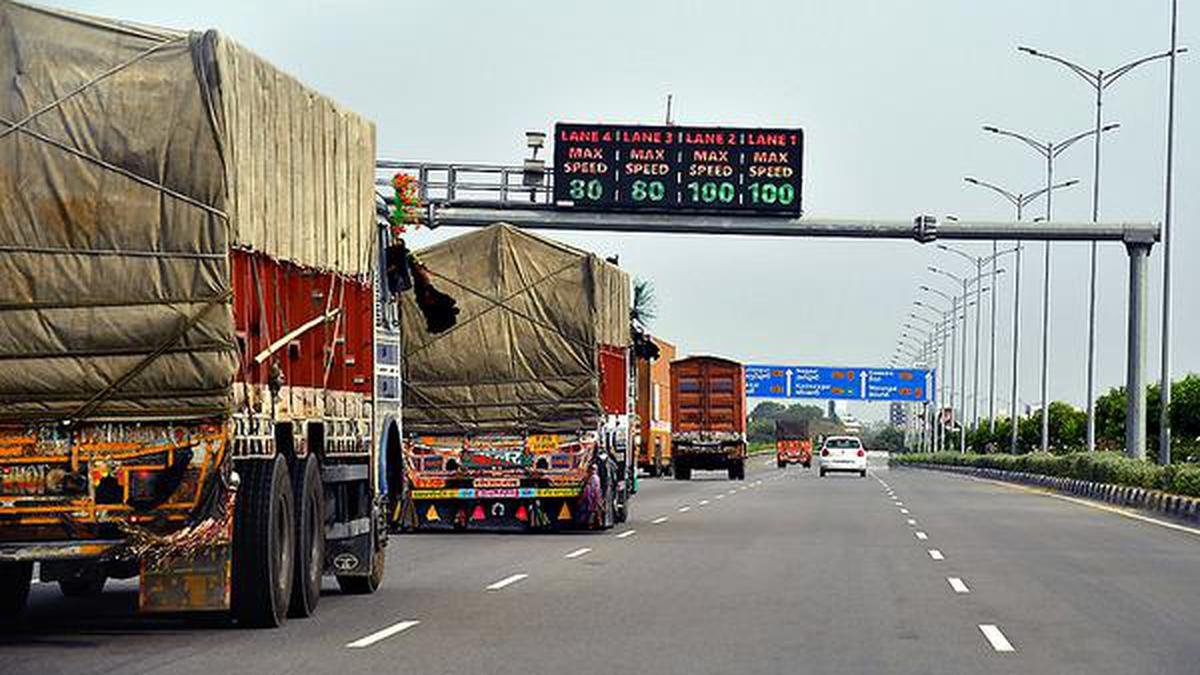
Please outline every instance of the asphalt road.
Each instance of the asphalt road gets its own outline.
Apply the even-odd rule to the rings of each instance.
[[[68,600],[50,583],[35,586],[26,630],[0,638],[0,673],[198,673],[572,673],[921,673],[1154,674],[1200,672],[1200,533],[1175,530],[1017,488],[929,472],[875,470],[870,477],[818,477],[799,468],[778,470],[757,457],[745,483],[730,483],[718,474],[701,472],[694,481],[645,480],[630,522],[609,533],[556,535],[435,534],[393,537],[385,586],[371,597],[342,597],[329,581],[317,616],[274,631],[240,630],[215,620],[135,616],[136,586],[114,583],[100,599]]]

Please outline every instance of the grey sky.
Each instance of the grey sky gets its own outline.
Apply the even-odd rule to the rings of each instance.
[[[1169,0],[842,1],[747,2],[295,2],[75,0],[60,5],[92,13],[184,28],[216,27],[377,123],[380,155],[408,160],[514,162],[523,155],[523,130],[551,128],[555,120],[660,123],[667,91],[675,94],[675,121],[695,125],[800,126],[806,130],[804,208],[809,215],[909,218],[920,212],[982,218],[1010,217],[1011,209],[988,192],[962,183],[967,174],[1025,191],[1039,187],[1044,171],[1035,154],[1020,143],[983,134],[979,125],[991,123],[1053,140],[1090,127],[1092,90],[1061,68],[1017,53],[1016,44],[1027,44],[1106,69],[1167,47]],[[687,352],[717,353],[753,362],[875,364],[886,360],[920,283],[941,284],[924,270],[931,263],[962,272],[960,259],[914,243],[810,240],[707,239],[696,236],[603,236],[560,233],[555,236],[604,254],[617,253],[631,273],[654,281],[660,306],[655,331]],[[1123,125],[1103,141],[1102,219],[1162,219],[1166,64],[1161,61],[1129,74],[1107,92],[1106,119]],[[1176,372],[1200,371],[1200,317],[1196,293],[1200,286],[1200,201],[1197,197],[1195,53],[1180,59],[1176,265]],[[1087,245],[1063,244],[1054,253],[1050,389],[1052,397],[1083,404],[1086,349]],[[1124,249],[1109,244],[1101,249],[1098,386],[1122,385],[1126,272]],[[1036,403],[1040,314],[1041,244],[1034,244],[1025,258],[1024,277],[1021,401]],[[1091,147],[1083,142],[1062,155],[1055,173],[1083,182],[1055,198],[1055,218],[1083,220],[1090,216]],[[1006,410],[1012,275],[1001,280],[1000,392]],[[1153,254],[1150,372],[1157,377],[1161,252]],[[1180,44],[1200,47],[1196,17],[1183,2]],[[425,232],[411,238],[418,247],[442,236]],[[856,411],[875,419],[887,412],[881,407]],[[990,244],[965,247],[983,254]]]

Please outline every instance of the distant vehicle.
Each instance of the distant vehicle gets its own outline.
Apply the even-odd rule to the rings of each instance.
[[[826,439],[822,446],[818,462],[820,476],[824,477],[828,472],[849,472],[856,473],[865,478],[867,473],[867,460],[865,450],[860,439],[852,436],[833,436]]]
[[[673,472],[677,480],[689,480],[694,469],[727,471],[730,480],[744,480],[746,452],[745,380],[743,366],[739,363],[718,357],[696,356],[671,362],[672,454]]]
[[[652,477],[671,473],[671,420],[670,363],[674,358],[676,351],[675,346],[656,337],[651,337],[659,352],[659,357],[653,361],[638,357],[637,362],[637,391],[636,404],[639,432],[637,442],[638,453],[637,460],[638,467]]]
[[[799,420],[776,420],[775,425],[776,458],[778,468],[785,468],[790,464],[800,464],[807,468],[811,468],[812,450],[812,441],[808,422]]]

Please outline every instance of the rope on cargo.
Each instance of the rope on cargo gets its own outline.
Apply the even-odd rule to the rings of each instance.
[[[228,289],[222,294],[211,299],[194,314],[182,323],[179,328],[156,348],[124,374],[99,391],[77,409],[63,418],[64,424],[69,424],[90,414],[105,400],[143,371],[161,356],[185,335],[214,308],[231,300],[233,295],[232,289]]]
[[[204,202],[172,189],[162,184],[107,161],[102,158],[96,157],[27,127],[28,123],[44,113],[59,107],[68,100],[105,79],[137,63],[161,49],[187,39],[185,35],[174,39],[162,42],[140,53],[131,59],[112,67],[59,98],[31,113],[17,123],[0,116],[0,124],[8,125],[8,129],[0,130],[0,139],[19,131],[60,149],[81,159],[87,161],[198,208],[228,221],[228,214]]]

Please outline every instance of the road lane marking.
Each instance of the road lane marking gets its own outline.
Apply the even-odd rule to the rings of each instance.
[[[416,620],[405,620],[349,643],[345,645],[346,648],[353,649],[358,649],[367,647],[400,633],[421,623]]]
[[[897,506],[902,506],[904,505],[903,502],[899,501],[895,501],[894,504]]]
[[[633,535],[636,533],[636,530],[627,530],[616,535],[616,538],[623,539]]]
[[[910,518],[908,519],[907,520],[907,524],[910,525],[915,526],[918,522],[914,519]]]
[[[937,549],[931,549],[927,551],[931,558],[936,561],[941,561],[945,559],[945,557],[941,551]]]
[[[651,521],[653,525],[654,524],[661,524],[667,522],[670,518],[667,516],[661,516]]]
[[[966,594],[970,592],[968,588],[961,578],[953,577],[949,577],[947,580],[949,584],[956,593],[961,594]]]
[[[699,505],[701,506],[705,506],[709,504],[709,500],[705,499],[701,500],[700,499]]]
[[[730,489],[727,493],[731,495],[736,494],[736,489]]]
[[[917,531],[916,530],[915,535],[918,540],[927,540],[928,537],[926,533],[922,531]]]
[[[722,499],[726,496],[723,493],[721,494],[716,495],[716,499]]]
[[[907,515],[910,513],[909,509],[905,508],[900,508],[899,510],[901,514]]]
[[[683,513],[690,511],[691,507],[686,505],[678,508],[678,512]]]
[[[486,591],[497,591],[528,578],[529,575],[524,573],[517,573],[496,582],[486,587]]]
[[[1193,528],[1150,517],[1119,508],[1086,500],[1053,493],[1024,486],[970,476],[964,476],[968,479],[1049,497],[1114,514],[1135,520],[1194,535],[1200,536],[1200,529]]]
[[[592,548],[584,547],[575,550],[568,553],[564,556],[567,559],[575,559],[583,556],[591,552],[592,552]]]
[[[980,624],[979,628],[994,650],[998,652],[1016,652],[1013,646],[997,626],[989,624]]]

